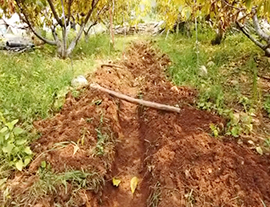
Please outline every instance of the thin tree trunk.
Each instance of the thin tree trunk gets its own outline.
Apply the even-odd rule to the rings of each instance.
[[[86,37],[87,40],[89,36],[90,29],[97,24],[98,20],[100,20],[100,14],[106,9],[106,5],[104,5],[102,9],[99,11],[98,11],[96,20],[95,21],[95,22],[88,27],[87,30],[84,30],[84,33]]]
[[[52,0],[47,0],[47,2],[48,2],[52,12],[54,16],[54,17],[60,26],[63,26],[63,24],[61,20],[60,20],[58,15],[57,14],[56,10],[53,4]]]
[[[69,25],[70,23],[71,14],[71,10],[72,0],[69,0],[68,3],[68,11],[67,20],[66,24]]]
[[[91,7],[88,12],[86,17],[84,21],[82,22],[81,27],[75,38],[70,44],[67,50],[67,56],[69,56],[74,49],[78,42],[81,37],[82,34],[88,21],[97,5],[99,1],[100,0],[94,1],[96,0],[92,0]]]
[[[78,42],[83,32],[85,27],[85,23],[84,22],[81,26],[81,27],[76,37],[70,44],[67,50],[67,56],[69,56],[74,49]]]
[[[63,0],[61,0],[62,8],[62,13],[63,13],[62,15],[64,19],[64,25],[62,27],[62,40],[63,38],[62,47],[62,54],[61,54],[63,59],[67,58],[67,29],[66,18],[65,13]]]
[[[110,29],[112,44],[114,48],[114,39],[113,24],[112,10],[111,6],[109,10],[110,16]]]

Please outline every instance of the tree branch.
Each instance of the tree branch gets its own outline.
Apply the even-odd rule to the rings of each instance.
[[[63,39],[63,47],[61,53],[62,51],[62,57],[66,58],[64,57],[66,57],[65,52],[66,54],[67,45],[66,43],[67,39],[67,29],[66,18],[65,13],[63,0],[61,0],[62,7],[62,11],[63,15],[62,13],[64,20],[64,24],[62,28],[63,34],[62,33]]]
[[[56,45],[56,42],[54,41],[49,40],[44,37],[37,32],[32,25],[29,19],[28,18],[28,17],[24,10],[20,4],[21,3],[17,0],[16,0],[16,4],[17,4],[20,10],[24,17],[24,20],[29,27],[32,32],[41,40],[46,43],[52,45]]]
[[[110,90],[103,87],[102,87],[96,83],[92,83],[94,84],[90,84],[90,87],[94,89],[101,90],[99,91],[105,92],[111,95],[129,102],[138,104],[149,107],[161,110],[173,112],[180,113],[181,109],[176,107],[171,106],[163,104],[152,102],[139,99],[133,98],[129,96],[125,95],[121,93]]]
[[[60,26],[63,26],[63,24],[61,20],[59,18],[59,16],[58,16],[54,6],[52,0],[47,0],[47,2],[48,2],[54,16],[54,17]]]
[[[249,34],[246,30],[244,25],[240,25],[242,24],[237,21],[236,22],[237,26],[246,36],[258,46],[262,49],[265,50],[265,46]]]
[[[100,0],[98,0],[94,1],[96,0],[92,0],[91,7],[91,9],[89,10],[84,22],[85,24],[86,25],[90,18],[90,17],[92,14],[97,5]]]
[[[250,15],[250,13],[248,13],[244,15],[238,19],[236,20],[239,22],[243,19],[244,19]],[[238,16],[240,12],[241,11],[239,11]]]
[[[225,0],[222,0],[222,2],[223,2],[228,6],[235,9],[240,11],[243,10],[244,10],[244,8],[240,8],[236,7],[229,3]]]
[[[51,28],[52,34],[55,40],[57,47],[60,47],[61,43],[59,39],[55,30],[55,26],[56,27],[54,24]]]
[[[72,50],[74,49],[78,42],[82,34],[87,23],[90,18],[90,16],[91,16],[99,1],[100,0],[92,0],[91,7],[88,12],[86,17],[84,21],[82,22],[81,27],[74,40],[71,42],[67,51],[67,55],[71,54]]]
[[[84,34],[87,35],[88,35],[89,32],[91,28],[97,24],[97,21],[94,22],[94,23],[89,26],[87,30],[84,30]]]
[[[258,18],[257,16],[257,12],[255,8],[252,8],[253,18],[252,16],[254,26],[257,33],[260,37],[268,43],[270,43],[270,36],[264,33],[261,28],[259,24]]]
[[[106,6],[105,4],[102,9],[98,11],[97,16],[95,22],[91,25],[89,27],[86,31],[84,30],[85,35],[88,35],[89,32],[92,27],[95,26],[100,18],[100,15],[104,10],[105,12]]]
[[[69,25],[71,16],[71,9],[72,1],[74,0],[69,0],[68,3],[68,9],[67,20],[66,24]]]
[[[81,27],[75,38],[70,44],[67,50],[67,55],[68,57],[71,53],[73,49],[74,49],[78,42],[83,32],[85,27],[85,23],[83,23],[82,22]]]

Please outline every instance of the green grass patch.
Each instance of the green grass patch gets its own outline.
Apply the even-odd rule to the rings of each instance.
[[[92,171],[93,172],[88,172],[76,170],[67,170],[63,172],[59,173],[53,172],[50,166],[44,161],[43,161],[37,173],[37,177],[35,182],[30,186],[26,189],[24,189],[22,195],[18,195],[11,201],[8,199],[6,199],[6,203],[10,202],[14,205],[23,205],[27,203],[34,203],[39,200],[43,199],[47,196],[53,195],[58,196],[61,190],[62,194],[70,195],[69,199],[66,202],[66,206],[76,206],[76,203],[74,203],[75,197],[80,190],[83,189],[97,193],[101,190],[105,183],[104,178],[96,172]],[[61,204],[54,203],[56,206]],[[23,197],[24,199],[20,198]]]
[[[71,79],[80,74],[90,73],[94,71],[96,64],[95,60],[104,58],[110,55],[117,55],[117,53],[109,47],[109,39],[107,35],[98,35],[89,39],[88,42],[81,41],[75,50],[72,59],[62,60],[57,57],[52,47],[47,46],[42,50],[38,50],[28,53],[18,54],[2,52],[0,59],[0,108],[5,117],[11,120],[18,119],[25,125],[31,125],[33,121],[38,118],[45,118],[52,114],[52,107],[57,96],[70,85]]]
[[[165,41],[164,36],[156,37],[157,43],[161,50],[169,55],[172,61],[172,65],[167,70],[173,82],[178,85],[185,85],[194,87],[198,90],[199,94],[197,102],[197,106],[202,109],[216,112],[218,114],[223,116],[228,119],[227,133],[237,136],[242,133],[249,133],[252,129],[250,118],[256,112],[260,113],[262,108],[261,100],[264,95],[261,90],[258,84],[258,74],[262,68],[269,64],[263,56],[263,52],[248,39],[240,33],[227,36],[225,40],[219,45],[215,46],[211,45],[211,40],[215,35],[209,31],[207,32],[201,32],[199,27],[198,40],[196,45],[196,36],[194,33],[190,39],[180,34],[170,34]],[[240,115],[240,120],[234,121],[234,114],[241,112],[246,113]],[[268,98],[263,106],[268,109]],[[207,74],[201,69],[203,65],[207,70]]]

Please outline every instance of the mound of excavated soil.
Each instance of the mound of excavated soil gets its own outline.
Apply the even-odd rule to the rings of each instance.
[[[76,195],[70,190],[59,188],[44,197],[34,200],[28,199],[29,205],[44,206],[52,206],[57,203],[63,206],[143,207],[216,206],[248,206],[253,207],[270,206],[270,164],[267,158],[256,154],[244,146],[239,146],[235,142],[221,141],[209,135],[209,123],[222,124],[222,119],[204,111],[200,111],[191,106],[197,93],[193,90],[185,87],[177,87],[167,80],[163,70],[171,63],[167,56],[161,54],[148,43],[133,43],[127,52],[127,59],[114,65],[104,65],[97,70],[93,78],[89,81],[98,83],[102,86],[128,95],[137,98],[175,106],[180,106],[181,112],[177,114],[136,105],[113,97],[107,94],[90,88],[84,88],[79,97],[75,98],[69,95],[61,112],[50,119],[34,123],[42,135],[32,146],[37,155],[25,175],[20,179],[25,183],[12,186],[13,196],[20,197],[28,195],[25,189],[29,188],[38,178],[37,170],[43,160],[50,164],[52,169],[56,173],[61,173],[68,169],[79,170],[86,172],[96,172],[99,179],[105,178],[105,184],[101,190],[79,190]],[[132,194],[130,188],[130,181],[133,176],[138,177],[139,181],[136,191]],[[112,177],[121,180],[120,185],[115,188],[112,184]],[[68,201],[73,198],[72,206]],[[71,182],[68,189],[72,189]]]

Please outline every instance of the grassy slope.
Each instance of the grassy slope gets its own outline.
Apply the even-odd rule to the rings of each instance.
[[[106,56],[115,54],[116,53],[110,50],[108,37],[102,35],[95,38],[90,39],[88,43],[81,42],[74,52],[72,59],[64,60],[59,59],[54,53],[52,48],[46,47],[42,50],[37,50],[29,53],[17,54],[10,54],[5,52],[1,52],[0,61],[0,110],[10,119],[19,118],[22,123],[32,124],[33,119],[49,117],[55,97],[63,92],[68,85],[69,87],[72,78],[77,75],[92,72],[95,68],[95,60],[103,58]]]
[[[226,129],[228,133],[237,136],[241,133],[249,134],[253,126],[253,120],[258,118],[263,114],[269,100],[265,97],[269,96],[262,88],[259,83],[258,74],[269,74],[266,69],[270,66],[269,62],[260,49],[254,45],[251,41],[241,34],[229,35],[221,45],[213,46],[209,43],[214,34],[202,31],[199,31],[198,42],[199,40],[198,49],[199,53],[197,59],[196,39],[194,34],[192,38],[188,38],[180,35],[171,35],[164,42],[164,37],[158,37],[157,41],[160,48],[169,55],[173,63],[168,72],[173,82],[179,85],[187,85],[195,87],[199,92],[199,99],[197,103],[198,107],[207,110],[213,110],[219,114],[224,116],[230,120]],[[201,74],[200,67],[205,65],[209,74],[205,75]],[[240,113],[240,121],[238,117],[239,112]]]

